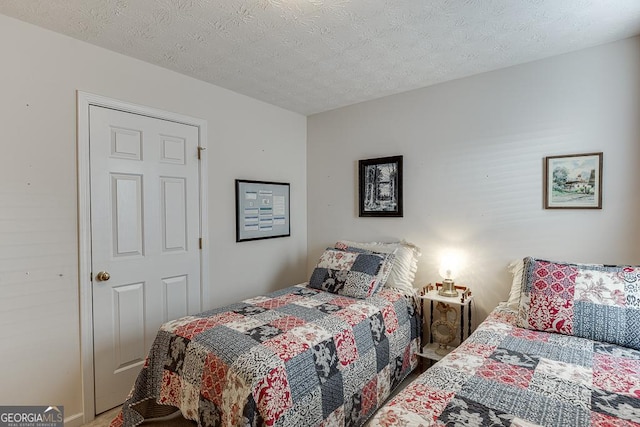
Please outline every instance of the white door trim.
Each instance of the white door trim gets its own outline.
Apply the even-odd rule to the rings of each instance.
[[[199,146],[207,149],[207,121],[113,99],[77,90],[77,127],[78,202],[79,264],[80,325],[81,363],[82,371],[83,422],[87,423],[95,418],[93,334],[93,308],[91,274],[90,172],[89,141],[89,107],[93,105],[185,124],[195,126],[199,129]],[[208,260],[209,246],[208,241],[207,156],[203,155],[199,163],[200,191],[200,227],[203,239],[201,254],[201,311],[209,309],[209,281]]]

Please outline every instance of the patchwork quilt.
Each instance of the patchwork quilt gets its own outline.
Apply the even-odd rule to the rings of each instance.
[[[143,368],[121,412],[111,423],[112,427],[139,425],[145,418],[161,415],[163,408],[179,408],[185,418],[196,421],[199,426],[305,426],[361,426],[386,399],[392,390],[416,367],[421,323],[415,300],[391,289],[384,289],[367,299],[357,299],[310,288],[303,284],[221,308],[166,323],[160,329]]]
[[[530,330],[517,327],[517,313],[499,306],[463,344],[420,376],[379,411],[371,422],[371,426],[548,426],[640,426],[640,351],[616,345],[573,336]]]

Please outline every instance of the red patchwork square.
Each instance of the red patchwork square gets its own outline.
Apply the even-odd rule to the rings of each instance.
[[[595,412],[591,412],[591,427],[636,427],[640,426],[640,424],[630,421],[618,418],[613,417],[602,413]]]
[[[122,411],[120,411],[117,417],[111,421],[109,427],[123,427],[124,423],[123,419],[123,415]]]
[[[257,306],[259,306],[266,309],[274,309],[285,305],[289,303],[287,301],[280,298],[274,298],[266,301],[264,301],[254,304]]]
[[[362,414],[367,414],[374,409],[377,405],[377,377],[375,377],[365,385],[362,391]]]
[[[442,413],[449,402],[453,399],[455,392],[450,392],[434,389],[426,385],[415,382],[406,387],[397,397],[392,399],[390,403],[391,406],[397,406],[415,414],[422,415],[430,415],[435,422],[438,415]]]
[[[515,337],[527,340],[532,341],[548,342],[549,335],[546,333],[532,330],[521,328],[514,328],[511,333],[512,336]]]
[[[605,355],[595,355],[593,363],[593,385],[605,391],[613,393],[628,395],[633,397],[640,398],[640,361],[621,357],[613,357]]]
[[[263,342],[263,345],[269,348],[284,361],[287,361],[299,354],[308,349],[309,345],[301,340],[289,331]]]
[[[223,360],[212,354],[208,354],[203,368],[201,389],[200,394],[206,399],[213,402],[219,406],[222,404],[222,391],[223,391],[227,381],[228,365]]]
[[[458,349],[461,353],[478,356],[485,358],[489,357],[495,350],[497,346],[493,346],[485,344],[467,341],[464,341]]]
[[[535,293],[531,293],[528,317],[529,327],[541,331],[555,332],[569,335],[573,334],[574,303],[573,298],[566,299],[561,297]]]
[[[348,323],[352,327],[357,325],[368,317],[365,313],[359,312],[354,311],[348,308],[347,308],[335,313],[335,317],[336,316],[342,319]]]
[[[354,336],[352,330],[345,330],[334,336],[334,340],[339,360],[342,367],[346,367],[353,362],[358,358],[358,353]]]
[[[476,374],[483,378],[509,385],[522,388],[527,388],[533,376],[534,371],[529,369],[499,362],[492,359],[487,359],[482,367],[480,367]]]
[[[329,304],[333,304],[344,308],[355,303],[354,299],[343,297],[337,297],[329,301]]]
[[[274,298],[269,299],[257,303],[254,305],[267,309],[273,309],[278,308],[296,301],[302,299],[302,297],[298,295],[290,294],[285,295]]]
[[[163,373],[162,384],[159,397],[158,398],[158,403],[164,405],[169,405],[179,407],[181,402],[181,394],[182,384],[180,376],[173,372],[164,369]]]
[[[387,333],[390,334],[396,331],[398,327],[398,319],[393,305],[388,305],[383,308],[382,312]]]
[[[210,317],[200,318],[177,328],[174,333],[190,340],[195,336],[203,332],[216,326],[239,320],[243,318],[243,315],[233,312],[225,312]]]
[[[290,389],[287,378],[287,372],[282,365],[270,371],[268,375],[260,380],[254,390],[253,395],[260,412],[265,418],[265,425],[273,425],[283,412],[292,407],[293,403]]]
[[[383,289],[379,291],[376,295],[382,297],[386,300],[392,303],[404,297],[403,296],[400,292],[399,292],[395,290],[384,288]]]
[[[297,317],[293,316],[284,316],[286,317],[279,318],[269,323],[271,325],[285,332],[295,327],[300,326],[306,323],[306,321]]]

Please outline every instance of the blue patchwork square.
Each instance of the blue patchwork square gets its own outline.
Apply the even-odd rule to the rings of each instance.
[[[165,368],[171,371],[176,373],[181,374],[184,361],[186,357],[187,347],[190,341],[183,337],[176,335],[170,339],[168,350],[169,348],[169,353],[165,361]]]
[[[378,255],[368,254],[359,254],[351,267],[351,271],[355,271],[364,273],[370,275],[376,275],[379,271],[381,265],[384,258]]]
[[[624,346],[636,349],[640,349],[640,310],[632,309],[626,309],[626,322]]]
[[[262,343],[270,339],[283,333],[283,331],[278,328],[271,325],[265,324],[267,325],[263,325],[250,329],[245,333],[258,342]]]
[[[388,365],[389,365],[389,342],[386,337],[382,340],[375,346],[377,363],[377,371],[378,373]]]
[[[315,307],[316,309],[328,314],[331,314],[341,310],[342,308],[343,307],[334,304],[326,303],[322,304]]]
[[[263,313],[268,310],[264,308],[259,306],[244,303],[243,306],[230,311],[247,316]]]
[[[206,347],[211,348],[211,352],[218,355],[230,366],[241,354],[245,353],[254,346],[258,345],[254,339],[242,333],[229,328],[225,326],[217,326],[203,332],[195,337],[193,341],[197,342]]]
[[[343,404],[344,397],[343,388],[343,381],[341,373],[339,372],[329,378],[323,383],[321,384],[322,402],[322,406],[323,418],[327,417]]]
[[[626,336],[626,314],[627,310],[616,306],[609,306],[580,301],[575,301],[574,306],[574,316],[573,335],[594,340],[620,344],[625,346]]]
[[[591,407],[593,411],[605,414],[611,416],[631,421],[638,423],[638,414],[640,414],[640,399],[635,399],[627,396],[606,392],[596,388],[592,390],[591,401]]]
[[[210,426],[221,425],[222,418],[222,414],[220,408],[214,403],[204,398],[200,395],[199,403],[198,407],[199,425]],[[135,425],[133,424],[129,424],[125,422],[124,425]],[[252,407],[256,408],[255,403]],[[246,406],[250,408],[251,404]],[[248,416],[252,414],[247,413]],[[251,413],[251,410],[247,411]],[[253,412],[256,413],[255,409]],[[252,417],[247,419],[252,419]]]
[[[345,403],[345,424],[348,426],[358,426],[362,424],[362,409],[363,405],[362,398],[362,392],[360,389],[358,392],[349,397]]]
[[[511,414],[534,423],[547,426],[585,426],[590,425],[590,412],[578,406],[559,401],[554,396],[531,392],[526,389],[489,380],[474,376],[464,385],[456,397],[476,402],[495,411]]]
[[[539,341],[524,339],[512,336],[508,336],[500,343],[500,347],[523,354],[534,354],[554,360],[558,360],[563,362],[587,367],[591,367],[593,357],[592,348],[586,347],[579,348],[571,346],[563,346],[556,343]],[[563,339],[568,336],[562,336]]]
[[[379,312],[369,317],[369,321],[371,333],[374,343],[376,344],[386,338],[385,333],[385,328],[384,319],[382,313]]]
[[[439,420],[442,424],[447,426],[468,425],[469,417],[473,416],[474,425],[483,426],[501,426],[508,427],[512,425],[511,420],[514,417],[508,415],[503,412],[489,408],[477,402],[461,397],[456,396],[451,402],[449,402],[440,416]]]
[[[526,354],[504,348],[498,348],[491,354],[490,358],[502,363],[534,370],[538,364],[539,361],[539,357]]]
[[[313,354],[316,372],[321,384],[324,384],[331,377],[338,372],[338,363],[339,361],[335,344],[332,338],[316,344],[313,348]]]
[[[284,363],[286,371],[292,398],[295,404],[308,393],[319,385],[319,379],[316,370],[313,354],[309,352],[303,352]]]
[[[289,315],[295,316],[308,322],[312,322],[326,316],[326,314],[314,308],[306,307],[295,304],[288,304],[274,309],[275,311]]]
[[[364,354],[370,349],[374,347],[373,339],[369,322],[362,322],[358,324],[353,327],[353,332],[355,337],[356,345],[357,349],[360,354]]]

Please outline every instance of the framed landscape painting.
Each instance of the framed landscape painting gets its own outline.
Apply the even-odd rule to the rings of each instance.
[[[545,158],[544,169],[544,209],[602,209],[602,174],[603,152],[592,153],[556,156],[549,156]]]
[[[361,160],[359,162],[359,217],[403,217],[402,184],[403,156],[393,156],[380,158]]]

